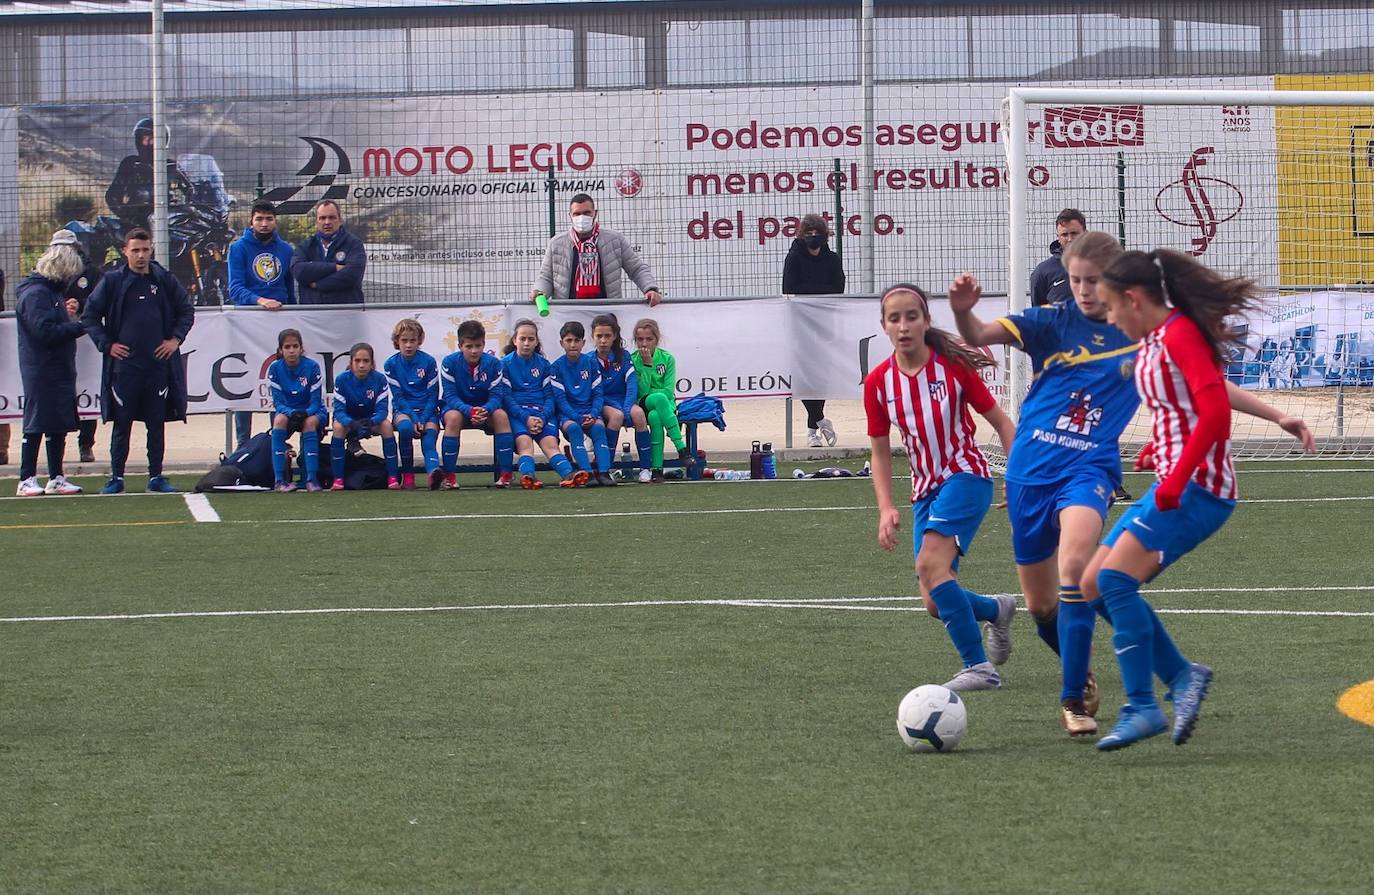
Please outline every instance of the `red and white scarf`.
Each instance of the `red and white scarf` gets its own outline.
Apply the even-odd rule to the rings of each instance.
[[[571,234],[572,241],[578,253],[578,262],[572,285],[573,297],[577,299],[599,298],[602,294],[601,273],[598,244],[599,224],[594,224],[590,233],[583,237],[574,229]]]

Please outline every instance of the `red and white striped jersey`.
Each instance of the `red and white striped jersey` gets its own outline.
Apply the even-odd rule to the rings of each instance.
[[[1182,313],[1176,311],[1142,340],[1135,368],[1136,385],[1143,401],[1152,411],[1152,438],[1157,479],[1163,481],[1177,465],[1188,439],[1198,425],[1198,415],[1193,397],[1207,387],[1226,387],[1221,366],[1197,324]],[[1237,500],[1237,488],[1229,438],[1218,443],[1207,455],[1191,478],[1219,498]]]
[[[989,479],[987,462],[976,442],[976,429],[969,407],[983,414],[997,403],[977,372],[932,351],[930,358],[913,376],[902,373],[892,355],[869,373],[864,382],[864,397],[869,437],[889,436],[892,425],[898,428],[910,465],[913,479],[912,502],[919,500],[956,473],[970,473]]]

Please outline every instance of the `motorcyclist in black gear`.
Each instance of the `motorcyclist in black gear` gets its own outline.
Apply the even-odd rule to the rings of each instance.
[[[155,128],[152,118],[142,118],[136,124],[133,131],[135,154],[127,156],[122,160],[104,197],[112,213],[122,221],[124,231],[136,227],[149,228],[153,205],[153,153]],[[167,162],[170,202],[184,201],[190,190],[190,185],[177,167],[175,161],[169,158]],[[181,199],[176,198],[179,191]]]

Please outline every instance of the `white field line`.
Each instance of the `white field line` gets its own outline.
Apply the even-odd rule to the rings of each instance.
[[[185,493],[183,496],[188,509],[196,522],[201,523],[221,523],[221,518],[214,509],[206,495],[195,493]]]
[[[394,614],[634,608],[687,607],[719,607],[924,612],[920,605],[888,606],[863,604],[916,604],[918,596],[865,596],[861,597],[744,598],[726,599],[617,601],[613,602],[521,603],[395,607],[336,607],[281,609],[183,611],[95,615],[0,617],[0,623],[151,620],[158,619],[259,617],[361,614]],[[1374,617],[1374,611],[1337,611],[1265,609],[1180,608],[1156,610],[1163,614],[1202,614],[1244,616],[1313,617]],[[1186,588],[1145,590],[1145,594],[1162,593],[1315,592],[1321,591],[1374,592],[1374,585],[1326,586],[1294,588]]]

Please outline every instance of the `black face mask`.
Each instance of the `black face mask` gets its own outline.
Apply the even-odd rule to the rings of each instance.
[[[803,237],[806,247],[813,251],[823,246],[826,241],[825,237],[818,235],[808,235]]]

